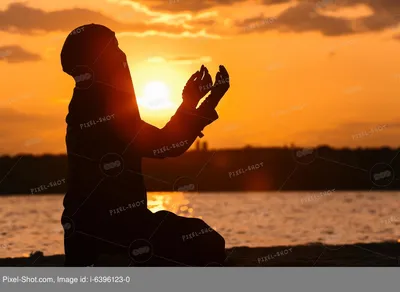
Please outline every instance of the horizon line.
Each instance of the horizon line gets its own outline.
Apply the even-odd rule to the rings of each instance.
[[[293,144],[289,146],[256,146],[248,145],[241,147],[229,148],[231,147],[223,148],[193,149],[189,149],[184,153],[197,152],[207,152],[228,151],[232,151],[255,150],[271,150],[282,149],[280,150],[288,149],[316,149],[327,148],[333,150],[379,150],[400,150],[400,146],[396,148],[389,146],[379,146],[375,147],[367,146],[363,147],[361,146],[355,147],[351,147],[347,146],[338,147],[327,145],[322,144],[315,147],[307,146],[298,146]],[[59,153],[47,153],[45,152],[40,154],[26,153],[21,152],[16,154],[4,153],[0,153],[0,158],[5,157],[33,156],[35,157],[46,156],[67,156],[67,152]]]

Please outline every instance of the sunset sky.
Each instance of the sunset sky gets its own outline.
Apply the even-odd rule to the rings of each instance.
[[[317,1],[255,0],[79,0],[40,0],[19,2],[0,0],[0,126],[0,153],[65,153],[65,117],[74,86],[74,80],[60,69],[60,51],[67,35],[76,27],[91,23],[102,24],[117,32],[120,47],[127,55],[143,119],[159,127],[167,122],[181,101],[181,92],[188,78],[205,63],[214,79],[219,64],[224,64],[231,75],[231,87],[217,109],[221,118],[205,130],[204,140],[208,141],[211,148],[253,146],[284,146],[292,143],[302,146],[325,144],[337,147],[382,146],[398,147],[400,130],[400,2],[396,0],[328,0]],[[158,107],[149,98],[157,87],[162,87],[162,105]]]

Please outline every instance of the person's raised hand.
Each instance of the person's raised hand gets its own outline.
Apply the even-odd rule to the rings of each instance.
[[[219,65],[219,70],[216,75],[215,81],[213,87],[212,85],[211,93],[207,98],[206,100],[207,104],[213,108],[217,106],[219,102],[228,90],[230,87],[230,83],[229,74],[226,69],[223,65]]]
[[[219,96],[222,98],[228,90],[230,86],[229,74],[226,69],[223,65],[219,65],[219,71],[216,75],[215,82],[211,91],[212,94],[215,95]]]
[[[182,95],[183,100],[185,104],[192,108],[196,108],[196,107],[199,102],[212,88],[212,78],[207,69],[203,64],[199,71],[195,72],[190,78],[187,82],[183,90]]]

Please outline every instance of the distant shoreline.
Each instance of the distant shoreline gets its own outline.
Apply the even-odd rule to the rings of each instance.
[[[357,149],[336,149],[322,146],[317,148],[254,148],[189,151],[179,157],[163,159],[143,159],[142,172],[135,175],[143,176],[148,192],[197,191],[204,193],[213,192],[301,191],[325,191],[333,189],[340,191],[387,191],[400,189],[400,177],[395,170],[400,168],[400,157],[398,150],[385,147],[381,148]],[[67,175],[68,163],[66,155],[44,155],[40,156],[27,155],[14,157],[6,156],[0,157],[0,177],[3,181],[0,185],[0,194],[64,194],[67,189]],[[89,167],[98,178],[107,178],[100,163],[87,162],[83,159],[83,164],[90,163]],[[122,159],[121,167],[126,163]]]

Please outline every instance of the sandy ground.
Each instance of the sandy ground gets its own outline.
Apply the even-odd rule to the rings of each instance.
[[[400,266],[400,243],[394,242],[384,242],[382,243],[356,244],[340,246],[326,245],[318,243],[309,245],[293,246],[260,247],[256,248],[242,247],[237,247],[226,250],[227,254],[227,258],[224,266],[245,267],[261,267],[265,266],[296,267],[332,267],[343,266],[347,267]],[[44,255],[40,252],[36,252],[29,257],[23,258],[6,258],[0,259],[0,266],[63,266],[64,260],[64,255],[56,255],[48,256]],[[99,266],[128,266],[130,263],[133,267],[132,261],[121,258],[119,259],[103,257]],[[206,266],[217,266],[211,263]]]

